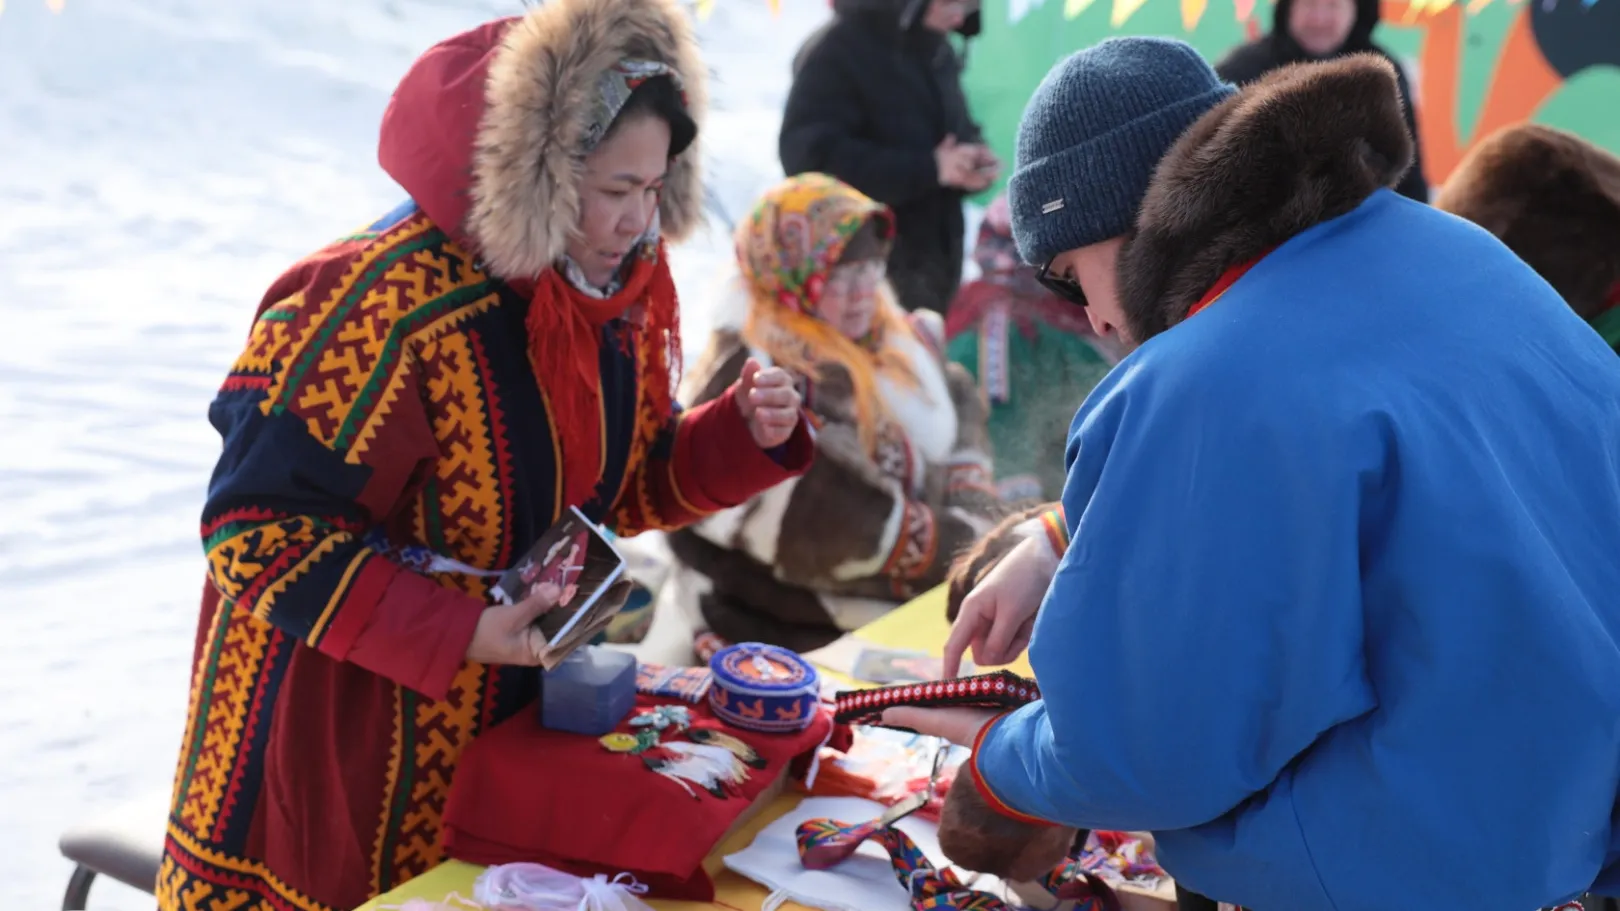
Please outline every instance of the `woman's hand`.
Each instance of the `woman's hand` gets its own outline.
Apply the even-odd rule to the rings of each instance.
[[[983,728],[1002,712],[996,709],[943,707],[931,708],[903,706],[886,709],[882,714],[882,723],[887,726],[909,729],[921,735],[937,737],[958,745],[971,748]]]
[[[791,437],[801,418],[801,398],[791,375],[779,367],[762,368],[757,360],[750,358],[744,364],[734,397],[742,416],[747,423],[754,441],[762,449],[771,449],[786,443]]]
[[[976,168],[977,155],[972,145],[959,144],[955,134],[946,136],[934,151],[936,170],[939,184],[945,187],[965,189],[977,179]]]
[[[983,579],[963,601],[943,654],[943,672],[947,679],[959,676],[962,656],[971,648],[974,661],[979,666],[1004,665],[1014,660],[1027,648],[1038,610],[1058,566],[1059,558],[1045,538],[1038,536],[1025,539],[1010,551]]]
[[[529,595],[519,602],[508,605],[496,605],[485,608],[479,619],[466,655],[468,662],[522,666],[538,666],[547,643],[546,636],[532,621],[558,605],[560,592],[558,586],[550,582],[531,587]]]

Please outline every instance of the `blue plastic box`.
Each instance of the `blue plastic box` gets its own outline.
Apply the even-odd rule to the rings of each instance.
[[[575,651],[553,670],[542,672],[540,704],[540,723],[545,728],[592,736],[601,736],[614,730],[634,708],[636,693],[636,659],[629,653],[596,646],[584,646]]]

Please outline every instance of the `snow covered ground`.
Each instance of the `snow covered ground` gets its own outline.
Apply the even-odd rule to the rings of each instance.
[[[289,260],[391,208],[401,194],[375,165],[374,136],[388,93],[412,58],[435,40],[478,22],[522,9],[519,0],[70,0],[55,14],[44,0],[8,0],[0,17],[0,892],[12,908],[55,907],[70,869],[54,847],[60,829],[121,799],[169,785],[181,725],[202,568],[197,523],[206,480],[219,446],[204,413],[264,287]],[[707,131],[712,189],[733,219],[776,176],[775,135],[793,49],[828,14],[824,0],[786,0],[775,17],[764,0],[721,0],[700,30],[712,69],[715,109]],[[685,302],[689,350],[699,349],[706,325],[703,292],[730,253],[724,225],[682,249],[675,266]],[[91,893],[94,908],[147,908],[151,900],[106,882]]]

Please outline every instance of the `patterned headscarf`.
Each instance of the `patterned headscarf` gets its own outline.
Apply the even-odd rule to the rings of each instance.
[[[682,82],[679,75],[673,67],[658,61],[630,58],[626,58],[605,71],[599,79],[584,140],[584,152],[590,152],[600,143],[635,89],[650,79],[661,77],[669,78],[681,96],[682,104],[686,104]]]
[[[894,333],[913,332],[886,285],[881,285],[871,330],[860,340],[851,340],[819,316],[818,307],[829,275],[852,238],[867,222],[878,218],[893,226],[889,209],[829,175],[811,173],[789,178],[769,190],[737,228],[735,236],[738,264],[750,304],[743,335],[749,344],[767,353],[775,363],[814,381],[819,378],[818,364],[834,362],[848,369],[854,386],[856,418],[860,435],[869,452],[874,449],[879,425],[887,416],[875,379],[881,374],[913,387],[917,381],[905,353],[893,346]]]

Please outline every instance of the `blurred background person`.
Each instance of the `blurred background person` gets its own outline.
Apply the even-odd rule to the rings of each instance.
[[[991,203],[980,226],[973,256],[981,276],[963,286],[945,317],[946,354],[975,377],[990,409],[989,432],[996,463],[996,488],[1005,501],[1058,500],[1064,481],[1064,447],[1074,412],[1119,358],[1117,346],[1093,333],[1083,302],[1063,297],[1042,283],[1040,270],[1022,263],[1014,244],[1006,195],[1002,194]]]
[[[965,232],[962,199],[993,184],[1001,164],[982,140],[980,127],[971,117],[961,84],[962,59],[948,37],[954,32],[968,39],[979,32],[978,0],[833,0],[834,20],[808,37],[795,59],[793,82],[785,105],[778,150],[784,172],[790,176],[808,172],[829,173],[893,210],[898,230],[888,261],[888,278],[905,310],[929,309],[943,313],[956,293],[962,274]]]
[[[1620,352],[1620,158],[1574,134],[1535,124],[1520,124],[1497,132],[1480,143],[1461,162],[1435,197],[1436,207],[1473,221],[1492,233],[1552,285],[1578,315],[1592,326],[1610,346]]]
[[[698,405],[728,388],[751,357],[784,368],[796,377],[817,427],[814,462],[800,481],[773,486],[746,503],[667,536],[676,566],[659,593],[652,626],[636,654],[644,660],[667,664],[690,663],[731,642],[764,642],[805,652],[821,647],[943,581],[953,556],[990,529],[1003,510],[992,484],[984,407],[967,372],[945,361],[916,322],[941,319],[933,313],[907,315],[898,307],[882,276],[893,229],[887,208],[825,174],[792,176],[769,191],[737,231],[738,278],[717,303],[717,325],[705,352],[687,378],[683,400]]]
[[[1395,188],[1400,194],[1422,202],[1429,202],[1429,188],[1423,169],[1423,157],[1416,124],[1410,84],[1401,62],[1372,39],[1381,16],[1379,0],[1276,0],[1271,31],[1230,51],[1215,67],[1222,79],[1244,85],[1279,67],[1302,61],[1320,61],[1360,52],[1377,53],[1394,63],[1407,127],[1413,138],[1414,161]]]

